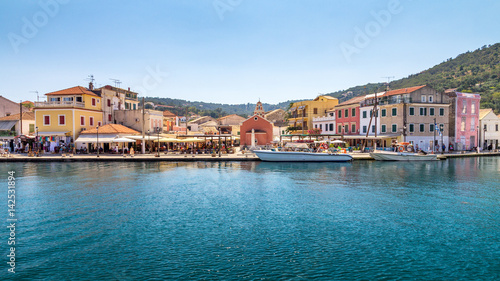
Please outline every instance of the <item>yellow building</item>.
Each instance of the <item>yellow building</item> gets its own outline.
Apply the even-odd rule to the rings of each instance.
[[[297,102],[292,105],[289,111],[289,119],[288,117],[289,131],[292,133],[307,133],[307,130],[313,128],[312,123],[314,117],[320,117],[326,115],[326,111],[338,105],[338,99],[330,96],[321,95],[313,100],[309,100]]]
[[[89,90],[80,86],[70,88],[46,94],[47,98],[47,102],[36,102],[34,110],[35,112],[35,121],[37,129],[37,134],[42,137],[52,137],[49,141],[64,144],[72,143],[79,135],[81,131],[102,125],[103,118],[101,97]],[[58,140],[54,139],[58,136]]]

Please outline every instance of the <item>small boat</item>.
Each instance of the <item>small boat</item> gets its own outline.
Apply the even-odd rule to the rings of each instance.
[[[428,154],[422,151],[420,152],[415,152],[412,144],[405,142],[396,144],[395,151],[386,151],[376,150],[370,153],[370,156],[379,161],[420,161],[437,160],[437,154]]]
[[[321,144],[315,152],[305,143],[288,143],[283,150],[256,150],[252,151],[263,161],[280,162],[346,162],[350,161],[354,158],[346,153],[341,153],[335,152],[329,149],[326,143]]]

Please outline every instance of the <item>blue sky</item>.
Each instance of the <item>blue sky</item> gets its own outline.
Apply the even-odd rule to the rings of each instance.
[[[385,76],[393,76],[397,79],[422,71],[458,54],[500,41],[500,1],[417,1],[405,0],[363,1],[340,0],[282,1],[254,0],[144,1],[84,1],[68,0],[16,1],[0,0],[0,95],[15,100],[36,100],[36,94],[30,91],[38,91],[41,99],[45,93],[78,85],[88,86],[87,75],[94,74],[96,86],[115,85],[109,78],[120,79],[122,88],[129,87],[144,96],[154,96],[223,103],[254,103],[260,98],[262,102],[273,103],[294,99],[311,99],[318,95],[372,82],[385,82]]]

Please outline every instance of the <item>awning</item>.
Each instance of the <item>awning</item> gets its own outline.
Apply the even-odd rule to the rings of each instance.
[[[11,130],[13,126],[15,126],[18,121],[0,121],[0,130],[6,130],[10,131]]]
[[[373,136],[375,135],[369,135],[367,138],[366,135],[346,135],[342,137],[345,139],[378,139],[395,138],[401,136],[401,134],[389,134],[385,135],[377,135],[377,137]]]
[[[49,132],[51,131],[43,132],[38,131],[38,136],[64,136],[68,133],[70,132],[68,131],[55,131]]]
[[[87,134],[83,135],[80,135],[75,142],[90,143],[97,143],[97,134]],[[112,135],[108,134],[99,134],[99,138],[98,139],[99,143],[111,143],[115,139],[117,135],[113,134]]]

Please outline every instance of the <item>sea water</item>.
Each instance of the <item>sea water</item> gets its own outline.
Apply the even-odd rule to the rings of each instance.
[[[0,238],[2,258],[0,280],[302,280],[306,279],[335,280],[417,279],[422,280],[499,280],[500,273],[500,157],[483,157],[412,163],[359,161],[351,163],[186,162],[32,163],[1,163],[0,174],[3,178],[4,222]],[[15,273],[8,272],[9,239],[7,197],[8,171],[14,171],[16,186]]]

